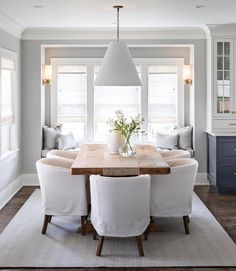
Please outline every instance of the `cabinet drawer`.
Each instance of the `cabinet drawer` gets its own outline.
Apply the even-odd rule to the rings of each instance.
[[[226,131],[231,130],[236,132],[236,119],[228,120],[219,119],[217,120],[213,120],[213,125],[214,129],[218,130],[222,130],[226,129],[228,130]]]
[[[229,186],[236,187],[236,163],[221,163],[219,167],[219,177],[217,181],[217,185],[222,186]]]
[[[234,138],[228,137],[230,138],[219,139],[218,145],[219,155],[219,159],[221,160],[228,159],[232,160],[233,159],[236,163],[236,138]]]

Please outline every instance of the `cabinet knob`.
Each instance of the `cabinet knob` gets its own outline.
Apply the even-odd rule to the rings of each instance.
[[[231,123],[228,125],[235,126],[236,124],[236,123]]]
[[[236,172],[235,172],[232,174],[236,176]]]

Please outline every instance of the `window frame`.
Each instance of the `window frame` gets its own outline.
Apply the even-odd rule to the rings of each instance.
[[[18,68],[19,70],[18,63],[18,55],[16,52],[3,48],[0,47],[0,160],[4,160],[9,157],[14,158],[15,157],[14,153],[16,153],[19,149],[18,145],[19,143],[19,130],[18,132],[19,124],[19,116],[18,103],[19,99],[18,92]],[[2,58],[8,59],[15,62],[14,63],[13,83],[12,85],[13,87],[11,95],[12,95],[12,115],[13,119],[10,125],[10,130],[9,137],[10,147],[8,151],[3,153],[2,152],[1,143],[2,145],[2,120],[1,116],[2,112],[2,105],[1,101],[2,93],[2,63],[1,65]]]
[[[93,142],[94,140],[94,73],[94,67],[101,65],[103,58],[51,58],[50,63],[52,66],[52,75],[51,96],[51,100],[50,104],[51,108],[50,113],[51,113],[50,124],[52,126],[56,126],[57,122],[57,66],[64,65],[78,65],[87,66],[87,117],[86,115],[87,123],[87,142]],[[184,91],[183,74],[184,58],[133,58],[134,64],[141,66],[141,80],[142,84],[141,89],[141,115],[144,117],[145,121],[143,125],[143,129],[148,132],[148,66],[153,66],[157,65],[162,66],[177,66],[177,82],[178,86],[177,99],[177,115],[178,125],[183,126],[185,122],[185,100]]]

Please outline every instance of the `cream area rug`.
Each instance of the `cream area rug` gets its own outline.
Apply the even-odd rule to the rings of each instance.
[[[46,236],[41,234],[41,230],[43,219],[41,203],[40,190],[37,189],[31,196],[15,216],[0,236],[0,267],[115,267],[191,267],[198,266],[204,267],[213,266],[236,266],[236,245],[197,196],[194,194],[193,203],[193,211],[191,216],[190,231],[190,235],[185,235],[182,222],[182,218],[159,218],[158,221],[165,232],[153,233],[150,234],[147,241],[143,241],[145,257],[139,257],[135,239],[133,238],[109,238],[105,239],[104,245],[102,253],[103,257],[96,257],[95,254],[97,242],[93,240],[91,235],[83,236],[75,232],[80,222],[78,217],[55,217],[49,225]]]

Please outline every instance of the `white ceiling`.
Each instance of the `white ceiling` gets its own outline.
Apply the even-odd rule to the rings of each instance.
[[[19,24],[25,28],[32,27],[84,27],[96,28],[109,27],[114,27],[116,19],[115,10],[111,7],[115,4],[123,4],[125,7],[121,12],[120,18],[121,22],[121,27],[141,27],[145,28],[168,27],[199,27],[205,24],[221,24],[236,23],[236,0],[125,0],[116,1],[112,0],[0,0],[0,11],[14,20]],[[196,8],[197,5],[205,5],[205,8]],[[44,6],[40,8],[33,7],[36,5]]]

